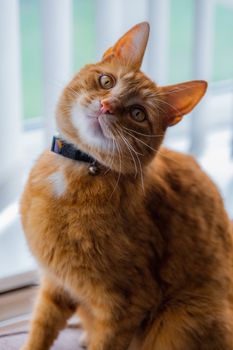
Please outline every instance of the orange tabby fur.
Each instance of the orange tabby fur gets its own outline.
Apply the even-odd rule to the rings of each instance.
[[[149,34],[148,24],[140,23],[123,36],[114,47],[106,52],[101,62],[84,67],[65,89],[58,104],[57,121],[59,130],[64,139],[90,154],[99,161],[99,172],[96,176],[89,175],[88,164],[68,159],[47,150],[43,153],[31,171],[21,202],[22,223],[31,250],[41,267],[43,277],[28,339],[22,350],[48,350],[70,316],[78,310],[87,334],[88,350],[233,350],[232,226],[225,211],[223,202],[215,186],[192,157],[162,148],[158,151],[167,127],[175,124],[198,103],[206,89],[206,83],[201,80],[160,88],[142,73],[140,67]],[[90,137],[88,129],[83,129],[86,122],[85,112],[92,113],[92,101],[108,101],[114,107],[114,113],[100,116],[104,135]],[[131,117],[129,110],[133,104],[142,105],[147,118],[139,122]],[[115,86],[110,89],[101,89],[98,81],[102,73],[114,77]]]

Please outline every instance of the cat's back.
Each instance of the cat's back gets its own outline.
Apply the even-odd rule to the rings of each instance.
[[[197,162],[192,156],[162,148],[160,152],[153,162],[149,170],[149,191],[148,200],[152,208],[156,208],[157,215],[159,215],[161,224],[167,226],[171,225],[175,228],[178,228],[183,231],[189,226],[190,232],[200,230],[200,235],[205,236],[205,232],[209,232],[208,236],[215,230],[219,230],[219,236],[228,236],[224,233],[230,230],[232,226],[225,209],[223,200],[218,189],[209,176],[205,173]]]
[[[233,247],[232,240],[232,225],[225,210],[222,198],[215,185],[191,156],[161,148],[161,152],[152,164],[149,170],[150,186],[148,192],[148,207],[151,215],[159,228],[165,243],[164,259],[161,273],[166,282],[171,284],[175,290],[184,283],[191,293],[197,286],[208,287],[207,294],[217,290],[216,285],[227,293],[230,289],[229,284],[233,274],[232,265]]]
[[[189,155],[167,149],[168,148],[162,148],[152,163],[149,172],[151,181],[150,184],[155,192],[156,191],[157,196],[163,195],[163,202],[166,202],[166,205],[175,206],[182,201],[183,205],[175,208],[177,210],[182,207],[182,211],[184,211],[184,205],[187,204],[185,211],[195,211],[195,207],[200,208],[207,216],[210,211],[222,209],[225,212],[222,198],[216,186],[207,174],[202,169],[195,159]]]

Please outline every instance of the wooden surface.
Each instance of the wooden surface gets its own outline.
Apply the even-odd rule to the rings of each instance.
[[[0,328],[0,350],[19,350],[25,341],[28,333],[29,324],[26,320],[21,322],[18,322],[12,325],[3,327]],[[79,350],[83,349],[79,346],[79,341],[82,331],[78,325],[72,324],[67,327],[64,331],[62,331],[52,347],[51,346],[51,350]]]

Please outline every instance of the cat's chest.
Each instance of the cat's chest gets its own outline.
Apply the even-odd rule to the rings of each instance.
[[[51,273],[65,286],[70,290],[77,294],[80,299],[86,298],[90,290],[95,290],[101,284],[104,289],[105,283],[109,283],[109,276],[114,273],[117,277],[123,271],[130,272],[135,253],[138,249],[130,242],[130,238],[122,225],[121,215],[110,213],[106,208],[102,207],[95,208],[90,205],[82,208],[77,206],[49,207],[44,214],[36,212],[31,215],[37,215],[47,217],[43,222],[39,223],[37,227],[34,226],[33,238],[29,240],[31,248],[39,263],[43,268]]]
[[[140,207],[140,202],[136,206],[136,200],[130,200],[130,195],[121,190],[120,184],[116,188],[116,179],[110,179],[106,176],[89,177],[85,176],[80,180],[73,168],[67,170],[64,166],[56,167],[51,172],[48,161],[43,168],[39,162],[31,176],[29,184],[22,198],[22,216],[26,235],[32,252],[42,267],[54,274],[66,284],[70,285],[74,279],[79,286],[88,280],[94,285],[97,280],[106,280],[112,271],[127,271],[126,265],[130,271],[135,255],[135,251],[142,250],[142,255],[149,250],[137,242],[145,242],[146,223]],[[136,191],[128,191],[136,196]]]
[[[34,253],[43,264],[58,266],[59,263],[64,264],[64,261],[71,266],[74,261],[80,265],[85,264],[84,259],[86,254],[92,256],[97,253],[100,245],[97,241],[100,234],[102,238],[101,246],[104,250],[103,243],[107,241],[107,237],[112,233],[113,227],[107,223],[107,216],[110,215],[104,207],[95,208],[89,200],[84,206],[77,203],[71,204],[54,199],[49,204],[48,199],[38,198],[32,198],[32,203],[28,215],[30,223],[28,223],[28,239]],[[114,219],[119,221],[119,217]],[[106,221],[103,220],[105,216]]]
[[[99,193],[84,197],[78,188],[69,188],[67,181],[61,173],[57,172],[49,176],[50,183],[44,195],[40,193],[32,196],[31,201],[30,209],[27,215],[28,219],[27,221],[26,234],[32,251],[41,265],[64,279],[69,279],[75,272],[82,280],[82,274],[85,278],[100,275],[100,267],[102,264],[102,272],[105,273],[112,268],[117,266],[117,260],[121,257],[122,251],[129,250],[130,245],[120,208],[115,205],[110,205],[106,198],[103,198],[103,194]],[[103,260],[105,264],[103,269]]]

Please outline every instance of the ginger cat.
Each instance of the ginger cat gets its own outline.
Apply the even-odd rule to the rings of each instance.
[[[48,350],[59,333],[65,326],[68,318],[78,310],[87,334],[86,346],[91,350],[233,350],[233,273],[232,256],[233,252],[232,225],[225,211],[222,199],[216,187],[191,156],[160,148],[166,129],[180,121],[184,115],[190,112],[204,95],[207,85],[205,81],[193,81],[160,88],[139,70],[141,65],[149,34],[149,23],[140,23],[127,32],[116,44],[105,53],[101,62],[85,66],[66,87],[59,101],[56,118],[61,137],[58,141],[59,147],[65,145],[70,149],[67,154],[57,152],[45,151],[32,169],[21,202],[22,222],[29,246],[42,269],[42,281],[29,336],[22,350]],[[71,158],[81,149],[83,160]]]

